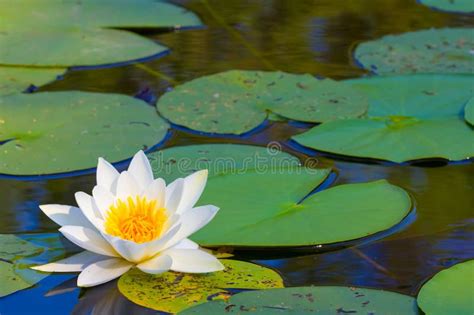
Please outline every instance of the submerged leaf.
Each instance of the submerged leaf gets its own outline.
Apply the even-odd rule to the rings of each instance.
[[[133,269],[122,276],[117,284],[121,293],[133,302],[146,307],[161,311],[174,313],[209,300],[226,298],[231,294],[227,289],[260,289],[279,288],[283,287],[283,282],[280,276],[270,269],[246,262],[231,260],[221,260],[226,270],[207,274],[190,274],[170,272],[159,275],[146,274],[137,269]]]

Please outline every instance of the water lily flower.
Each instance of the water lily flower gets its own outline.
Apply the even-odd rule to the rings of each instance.
[[[151,274],[159,274],[169,270],[188,273],[204,273],[222,270],[223,266],[214,256],[200,249],[199,245],[187,238],[200,229],[213,219],[219,209],[212,205],[194,207],[204,189],[207,179],[207,170],[198,171],[185,178],[178,179],[167,186],[162,178],[154,179],[150,164],[145,154],[140,150],[133,158],[127,171],[120,173],[109,163],[100,157],[97,169],[97,185],[93,188],[92,196],[83,192],[76,192],[75,197],[78,207],[54,204],[40,206],[41,210],[51,219],[62,227],[59,230],[67,239],[86,250],[66,259],[33,268],[44,272],[81,272],[78,278],[78,286],[87,287],[98,285],[113,280],[134,267]]]

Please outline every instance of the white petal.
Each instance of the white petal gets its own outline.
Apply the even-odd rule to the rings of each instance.
[[[169,255],[172,259],[172,265],[170,269],[174,271],[180,272],[191,273],[203,273],[219,271],[224,269],[224,266],[220,263],[218,259],[212,255],[204,251],[200,250],[180,249],[176,249],[172,248],[165,251],[162,255]]]
[[[135,179],[140,187],[140,190],[144,190],[153,180],[153,173],[148,159],[141,149],[133,158],[129,166],[128,171]]]
[[[143,243],[137,243],[108,235],[104,235],[115,250],[122,257],[130,262],[139,263],[153,257],[161,251],[164,247],[173,237],[179,230],[181,226],[177,225],[168,230],[164,235],[159,238],[149,242]]]
[[[96,205],[102,217],[105,220],[108,211],[111,205],[114,204],[115,198],[115,197],[112,193],[101,186],[95,186],[93,189],[93,197]]]
[[[96,205],[93,197],[83,192],[75,192],[75,198],[78,205],[84,215],[94,227],[95,227],[99,230],[103,230],[103,218]]]
[[[132,197],[140,195],[141,191],[141,190],[138,184],[135,179],[128,171],[123,171],[119,176],[117,184],[117,188],[116,197],[122,199],[126,199],[131,196]]]
[[[101,186],[110,191],[111,190],[115,180],[118,178],[119,174],[117,170],[108,162],[104,159],[103,158],[99,158],[98,162],[97,171],[96,177],[97,185]]]
[[[150,200],[152,199],[157,200],[157,205],[160,209],[161,208],[165,206],[165,191],[166,187],[165,182],[163,179],[159,178],[154,180],[153,180],[150,185],[146,188],[143,194],[143,196]]]
[[[218,212],[219,208],[212,205],[207,205],[205,206],[197,207],[187,211],[182,214],[179,223],[181,227],[171,240],[165,245],[165,249],[172,247],[181,241],[187,238],[210,222]]]
[[[102,260],[109,259],[109,257],[101,255],[96,254],[88,251],[84,251],[80,253],[58,261],[39,266],[31,267],[33,269],[46,272],[79,272],[83,270],[88,265]]]
[[[199,247],[199,245],[191,240],[189,239],[184,239],[178,243],[174,246],[173,245],[173,249],[198,249]]]
[[[112,280],[120,276],[129,270],[133,265],[125,260],[117,258],[110,259],[104,260],[88,265],[79,275],[77,284],[81,287],[90,287],[102,284]]]
[[[58,230],[69,240],[80,247],[84,249],[101,255],[117,257],[118,256],[116,252],[108,242],[98,233],[94,230],[78,226],[64,226]]]
[[[188,176],[184,180],[184,188],[180,203],[176,212],[179,214],[183,213],[185,211],[192,209],[199,199],[205,187],[207,180],[208,174],[208,170],[202,170],[194,173]]]
[[[94,228],[90,222],[84,215],[80,209],[76,207],[66,205],[50,204],[45,205],[39,205],[40,209],[53,221],[60,226],[69,225],[84,226],[90,228]]]
[[[144,262],[137,265],[137,268],[146,273],[153,274],[158,274],[163,273],[169,270],[172,264],[172,260],[170,256],[166,255],[158,255]]]
[[[181,201],[182,196],[184,191],[184,179],[180,178],[171,183],[169,186],[166,187],[166,194],[165,199],[166,197],[165,207],[168,213],[173,214],[176,212]]]

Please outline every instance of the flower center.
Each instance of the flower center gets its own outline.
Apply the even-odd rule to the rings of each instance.
[[[149,200],[145,197],[136,196],[135,198],[129,197],[125,200],[119,199],[108,210],[105,221],[105,231],[110,235],[114,236],[137,243],[144,243],[155,239],[160,236],[168,219],[165,209],[157,207],[157,200]]]

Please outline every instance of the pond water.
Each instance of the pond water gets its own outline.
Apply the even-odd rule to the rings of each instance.
[[[145,67],[134,65],[97,69],[83,69],[71,70],[60,80],[43,87],[41,91],[78,90],[100,92],[113,92],[131,95],[147,90],[149,94],[159,97],[171,86],[205,75],[232,69],[278,70],[297,73],[307,73],[337,79],[351,78],[367,75],[366,71],[358,67],[351,58],[352,48],[359,42],[378,38],[384,35],[443,26],[474,26],[474,19],[469,16],[438,12],[421,5],[414,0],[297,0],[270,0],[252,1],[248,0],[204,1],[193,0],[175,2],[197,13],[207,27],[200,29],[165,32],[139,29],[140,33],[171,48],[171,54],[144,63]],[[450,163],[435,161],[412,164],[395,165],[386,163],[353,161],[335,156],[323,155],[297,147],[289,138],[308,129],[310,125],[275,122],[246,137],[215,138],[198,135],[173,127],[169,138],[162,147],[201,143],[241,143],[265,146],[272,141],[278,141],[284,150],[297,156],[303,161],[315,154],[320,166],[331,167],[338,173],[334,183],[353,183],[385,178],[408,191],[416,201],[415,216],[397,232],[384,239],[328,252],[297,255],[290,253],[236,253],[236,258],[257,262],[281,272],[287,286],[330,285],[350,285],[391,290],[415,296],[423,282],[440,270],[464,260],[473,258],[474,221],[472,217],[474,206],[474,166],[472,162]],[[74,204],[74,191],[90,191],[95,183],[95,174],[27,181],[13,178],[0,178],[0,233],[20,233],[53,232],[58,227],[40,212],[38,205],[48,203]],[[133,304],[120,295],[114,283],[81,292],[76,288],[74,275],[52,275],[31,288],[3,298],[0,302],[0,314],[87,314],[98,311],[107,303],[114,303],[114,314],[137,314],[156,313]]]

